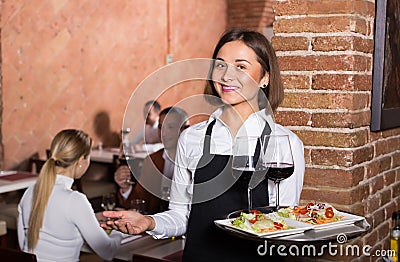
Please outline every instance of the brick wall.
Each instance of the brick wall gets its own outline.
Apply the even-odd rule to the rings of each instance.
[[[294,131],[302,140],[305,146],[306,169],[304,185],[301,200],[304,204],[310,201],[325,201],[333,204],[342,210],[365,216],[372,227],[371,231],[363,237],[355,240],[355,244],[373,246],[371,253],[379,249],[389,249],[390,218],[393,211],[400,209],[400,128],[379,132],[370,132],[370,109],[371,103],[375,2],[371,0],[330,0],[316,1],[312,0],[290,1],[272,1],[275,18],[273,29],[274,35],[272,42],[278,56],[285,88],[285,100],[276,113],[276,120]],[[272,2],[264,0],[241,1],[228,0],[228,27],[244,26],[263,32],[264,20],[260,15],[263,8]],[[376,261],[375,257],[360,257],[361,261],[369,260]]]
[[[273,1],[271,0],[227,0],[228,14],[228,27],[239,27],[248,28],[254,30],[263,31],[265,27],[271,26],[274,19],[274,15],[272,7]]]
[[[2,114],[1,125],[2,135],[0,151],[5,153],[0,160],[0,169],[9,169],[20,168],[23,161],[37,151],[44,157],[44,153],[55,133],[64,128],[82,128],[94,138],[96,146],[99,140],[94,131],[94,124],[97,114],[104,111],[109,115],[111,131],[119,132],[126,106],[132,93],[141,81],[154,71],[165,65],[166,54],[172,54],[175,60],[197,57],[210,57],[215,44],[226,27],[226,1],[203,1],[189,0],[183,5],[181,0],[139,0],[131,1],[123,0],[101,1],[84,0],[79,1],[5,0],[1,3],[1,56]],[[173,93],[160,102],[165,107],[174,103],[182,96],[189,96],[200,91],[194,87],[180,89],[179,96]],[[142,111],[138,104],[137,119],[143,120]]]
[[[375,133],[370,131],[370,108],[371,104],[374,13],[375,6],[374,1],[361,0],[343,1],[304,1],[274,1],[275,14],[273,46],[278,52],[279,60],[285,86],[285,100],[277,114],[277,121],[291,128],[301,138],[305,145],[305,154],[307,166],[302,197],[303,203],[313,200],[330,202],[342,210],[365,216],[373,228],[371,232],[355,243],[362,245],[370,244],[374,249],[389,249],[389,240],[390,218],[393,211],[400,209],[400,128]]]

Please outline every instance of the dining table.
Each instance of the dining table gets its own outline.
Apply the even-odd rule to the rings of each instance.
[[[166,261],[177,262],[181,261],[182,256],[185,243],[185,237],[179,237],[163,239],[155,239],[151,236],[145,233],[139,235],[132,235],[124,234],[121,243],[120,247],[116,254],[114,258],[117,261],[131,261],[135,262],[152,261]],[[90,247],[86,244],[84,244],[81,249],[81,252],[93,253]]]
[[[120,148],[105,148],[101,149],[93,149],[91,153],[91,162],[92,170],[96,166],[101,166],[106,167],[113,172],[116,164],[115,162],[116,158],[120,155]],[[141,176],[141,171],[145,158],[150,154],[146,151],[136,152],[133,155],[133,160],[130,165],[130,168],[137,178]]]
[[[185,243],[185,237],[183,236],[161,239],[156,239],[146,233],[144,233],[137,235],[131,235],[122,233],[123,235],[120,246],[114,258],[114,261],[133,261],[135,262],[152,261],[180,262],[182,256]],[[93,253],[93,251],[85,242],[81,248],[81,252],[88,253]],[[95,215],[98,221],[104,221],[105,218],[103,217],[102,212],[96,212]]]
[[[91,161],[93,161],[103,163],[113,163],[113,159],[114,155],[119,155],[120,153],[120,148],[106,148],[102,149],[93,149],[91,153]],[[135,159],[142,160],[148,155],[148,153],[144,151],[145,152],[135,152],[133,156]]]
[[[28,187],[36,182],[38,175],[30,172],[22,171],[11,170],[9,171],[0,171],[0,194],[27,188]]]

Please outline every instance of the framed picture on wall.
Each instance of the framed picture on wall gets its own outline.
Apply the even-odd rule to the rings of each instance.
[[[373,74],[372,102],[371,113],[371,131],[378,131],[398,127],[400,127],[400,29],[400,1],[396,0],[382,0],[376,1],[375,34]]]

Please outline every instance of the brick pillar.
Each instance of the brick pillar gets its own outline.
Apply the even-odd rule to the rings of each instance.
[[[255,30],[262,32],[265,28],[271,26],[274,20],[274,16],[272,6],[273,0],[227,0],[228,14],[228,24],[227,22],[229,28],[239,27],[244,28]]]
[[[327,201],[342,210],[365,216],[372,227],[372,231],[356,242],[361,245],[372,245],[372,251],[380,249],[388,249],[388,237],[392,211],[400,209],[400,128],[374,133],[370,131],[370,115],[372,80],[373,36],[375,6],[374,1],[360,0],[329,0],[319,1],[303,0],[301,1],[274,1],[275,14],[273,46],[277,51],[285,88],[285,100],[276,115],[277,121],[290,128],[301,138],[305,145],[306,169],[304,186],[302,194],[302,202],[317,201]]]

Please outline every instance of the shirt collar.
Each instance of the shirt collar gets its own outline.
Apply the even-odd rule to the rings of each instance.
[[[211,123],[213,120],[218,119],[219,119],[219,118],[223,111],[223,107],[220,107],[218,108],[211,114],[209,119],[208,120],[207,124]]]
[[[57,174],[56,177],[56,182],[54,183],[59,184],[66,186],[67,188],[71,188],[74,181],[75,180],[70,177],[65,176],[60,174]]]
[[[152,126],[153,127],[151,128],[158,129],[159,121],[157,120]]]
[[[266,114],[266,110],[264,109],[263,109],[261,110],[253,113],[245,120],[245,124],[247,122],[251,122],[263,128],[264,126],[264,121],[268,122],[273,132],[275,130],[274,126],[275,126],[273,115],[269,114]],[[215,110],[210,116],[207,122],[207,125],[216,119],[220,119],[219,118],[223,111],[223,107],[220,107]]]

